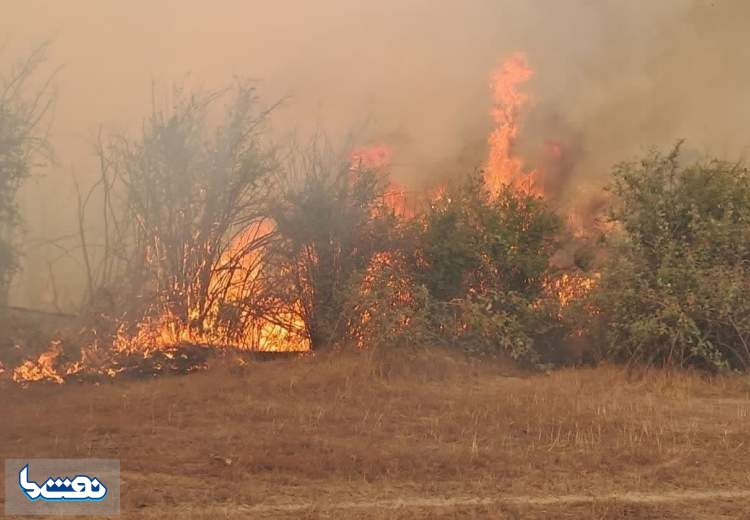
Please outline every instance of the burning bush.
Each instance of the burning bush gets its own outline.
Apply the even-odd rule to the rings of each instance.
[[[101,177],[98,185],[104,190],[105,247],[99,270],[88,269],[92,298],[104,291],[93,291],[95,285],[116,296],[116,314],[130,317],[114,322],[119,328],[118,347],[139,349],[170,346],[182,343],[243,346],[249,348],[280,348],[273,340],[297,335],[282,324],[276,302],[266,297],[263,266],[264,249],[273,238],[274,226],[268,219],[267,203],[275,187],[277,164],[271,147],[264,141],[263,128],[268,111],[260,110],[253,89],[241,83],[226,91],[185,95],[180,89],[175,92],[173,107],[164,111],[155,106],[138,139],[116,138],[99,146]],[[215,105],[230,97],[222,119]],[[275,321],[266,320],[271,305]]]
[[[412,255],[415,277],[426,289],[431,302],[434,325],[445,343],[470,351],[488,353],[503,352],[520,361],[535,362],[546,357],[539,349],[541,338],[550,325],[541,304],[545,296],[545,282],[552,274],[550,259],[558,247],[556,239],[562,227],[560,219],[551,211],[540,197],[519,190],[509,185],[501,186],[494,196],[487,190],[483,176],[476,174],[455,189],[446,191],[415,225],[416,233]]]
[[[614,170],[612,218],[616,226],[610,237],[611,255],[598,287],[592,295],[607,348],[606,354],[623,361],[665,365],[692,366],[714,370],[726,368],[748,369],[750,365],[750,187],[750,174],[743,164],[714,160],[683,166],[679,144],[666,156],[653,151],[641,162],[620,164]]]
[[[376,347],[428,346],[448,346],[476,354],[502,354],[529,365],[549,359],[549,348],[544,338],[560,324],[556,314],[548,312],[550,296],[544,288],[552,272],[549,259],[556,249],[556,239],[562,223],[539,197],[518,191],[508,184],[493,196],[486,187],[483,174],[478,173],[465,182],[444,191],[424,213],[402,224],[397,249],[377,254],[357,288],[350,327],[357,330],[358,343]]]
[[[532,299],[541,293],[549,268],[549,259],[558,248],[556,238],[562,227],[561,221],[539,197],[504,186],[495,197],[490,195],[481,176],[474,175],[437,199],[416,226],[415,264],[423,282],[435,298],[445,301],[470,294],[480,295],[495,290],[521,293]]]
[[[314,350],[347,341],[352,335],[345,318],[351,289],[365,272],[376,253],[388,250],[396,219],[393,211],[384,203],[387,180],[382,164],[363,161],[358,154],[354,157],[340,156],[320,140],[316,140],[306,149],[294,153],[288,166],[283,192],[276,200],[270,215],[277,226],[277,236],[269,249],[267,268],[274,279],[270,289],[281,301],[298,302],[299,315]]]

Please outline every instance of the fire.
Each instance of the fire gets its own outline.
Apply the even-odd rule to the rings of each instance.
[[[352,170],[380,170],[385,168],[391,164],[393,152],[391,147],[385,144],[377,144],[357,148],[350,153],[350,166]]]
[[[387,144],[376,144],[357,148],[350,153],[350,170],[354,172],[365,170],[383,171],[392,165],[393,149]],[[389,179],[388,184],[383,196],[383,203],[398,216],[405,218],[411,218],[416,215],[415,202],[410,194],[404,186],[397,182]]]
[[[389,186],[384,195],[384,203],[398,216],[409,219],[414,217],[416,214],[415,202],[408,191],[401,185],[394,181],[390,181]]]
[[[238,235],[222,255],[217,265],[211,270],[208,288],[208,309],[189,308],[188,320],[184,320],[165,306],[156,316],[147,316],[137,325],[135,334],[129,334],[124,325],[119,329],[114,346],[117,352],[126,352],[159,350],[185,344],[225,347],[263,351],[309,351],[309,342],[304,333],[305,328],[300,315],[298,305],[283,309],[277,309],[273,316],[252,314],[244,303],[250,300],[263,289],[263,262],[264,248],[253,246],[273,234],[273,224],[266,219],[250,225]]]
[[[535,196],[544,196],[544,191],[538,182],[538,170],[525,171],[522,159],[515,154],[513,149],[519,134],[521,112],[531,101],[530,95],[519,89],[532,78],[534,72],[523,53],[515,53],[508,57],[492,75],[490,86],[492,92],[493,104],[491,114],[495,127],[489,137],[489,155],[485,172],[485,181],[491,194],[496,194],[505,184]],[[561,307],[566,307],[574,300],[582,298],[592,290],[599,278],[599,274],[590,275],[580,272],[569,272],[553,279],[547,280],[545,284],[547,294],[556,299]],[[547,140],[544,147],[544,159],[552,165],[544,170],[558,171],[563,165],[564,150],[562,144],[555,140]],[[582,224],[578,220],[578,215],[572,214],[568,216],[569,222],[575,224],[574,229],[577,236],[581,235]]]
[[[548,293],[555,297],[562,307],[566,307],[573,301],[583,298],[594,288],[600,277],[599,273],[590,276],[577,272],[563,273],[560,277],[546,281],[545,286]]]
[[[10,372],[15,382],[47,380],[62,384],[66,376],[91,371],[111,377],[124,372],[128,356],[150,361],[155,367],[180,355],[174,348],[185,345],[265,351],[309,351],[310,347],[300,302],[280,302],[263,299],[264,291],[272,281],[265,274],[266,245],[276,231],[274,222],[260,219],[238,232],[209,271],[207,287],[207,294],[185,294],[185,308],[177,312],[166,302],[159,302],[136,324],[121,324],[111,345],[95,343],[81,350],[80,360],[74,363],[63,363],[63,349],[60,341],[52,342],[48,350],[33,360],[28,360]],[[523,161],[514,151],[519,134],[522,111],[529,105],[532,97],[521,89],[535,74],[523,53],[516,53],[505,59],[491,77],[492,107],[491,112],[494,128],[488,138],[489,152],[483,176],[491,194],[496,195],[504,185],[537,196],[543,196],[543,190],[536,184],[537,172],[525,170]],[[415,302],[412,287],[399,268],[402,262],[397,251],[382,251],[373,257],[360,287],[363,303],[358,341],[360,347],[368,346],[366,329],[382,325],[377,322],[381,311],[399,309]],[[579,272],[569,272],[545,281],[546,298],[553,297],[563,307],[586,295],[597,283],[598,275],[589,276]],[[392,165],[394,153],[390,145],[379,143],[355,148],[349,155],[349,168],[353,175],[363,171],[384,171]],[[399,183],[389,180],[383,196],[383,204],[399,217],[409,219],[417,215],[419,205],[414,195]],[[553,165],[562,164],[564,149],[558,141],[547,141],[545,156]],[[422,194],[433,203],[449,196],[444,185],[437,185]],[[409,313],[403,313],[395,323],[395,327],[403,327],[409,323]],[[575,228],[582,228],[577,215],[568,215]],[[547,174],[555,170],[542,165],[542,170]]]
[[[62,353],[62,343],[59,341],[52,341],[48,350],[39,355],[37,360],[27,360],[17,367],[12,372],[12,379],[16,382],[28,382],[48,380],[60,384],[64,382],[63,376],[59,372],[56,365]]]
[[[534,194],[541,194],[541,190],[534,184],[535,172],[524,172],[523,161],[512,152],[519,133],[519,118],[521,109],[529,103],[531,97],[518,89],[532,77],[533,71],[522,53],[515,53],[506,59],[492,75],[490,85],[492,93],[493,103],[491,114],[495,127],[488,139],[489,155],[485,171],[485,181],[491,193],[497,193],[503,185],[512,185]]]

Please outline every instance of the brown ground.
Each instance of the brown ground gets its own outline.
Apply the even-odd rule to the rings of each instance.
[[[0,458],[120,458],[122,470],[122,513],[133,518],[527,518],[750,518],[750,380],[739,376],[706,380],[695,375],[651,372],[634,376],[614,368],[579,369],[529,376],[511,373],[492,363],[469,363],[440,353],[414,359],[377,360],[365,355],[322,356],[251,364],[241,369],[227,367],[225,361],[200,374],[104,384],[33,385],[25,390],[6,382],[0,389]]]

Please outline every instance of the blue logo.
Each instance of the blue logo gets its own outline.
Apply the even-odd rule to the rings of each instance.
[[[23,492],[32,502],[40,498],[45,501],[101,501],[107,495],[107,488],[96,477],[92,478],[85,475],[78,475],[74,478],[56,479],[50,478],[40,487],[36,482],[28,480],[28,463],[19,473],[19,485]]]

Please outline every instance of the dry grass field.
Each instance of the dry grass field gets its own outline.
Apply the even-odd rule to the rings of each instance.
[[[0,448],[3,458],[121,458],[122,475],[122,514],[129,518],[511,518],[663,518],[686,519],[750,518],[750,381],[744,376],[707,379],[693,374],[652,371],[629,375],[619,368],[573,369],[534,375],[518,373],[493,363],[469,362],[443,353],[384,359],[363,355],[321,356],[253,363],[240,368],[219,360],[206,372],[144,380],[121,380],[103,384],[38,384],[23,388],[4,382],[0,407]]]

